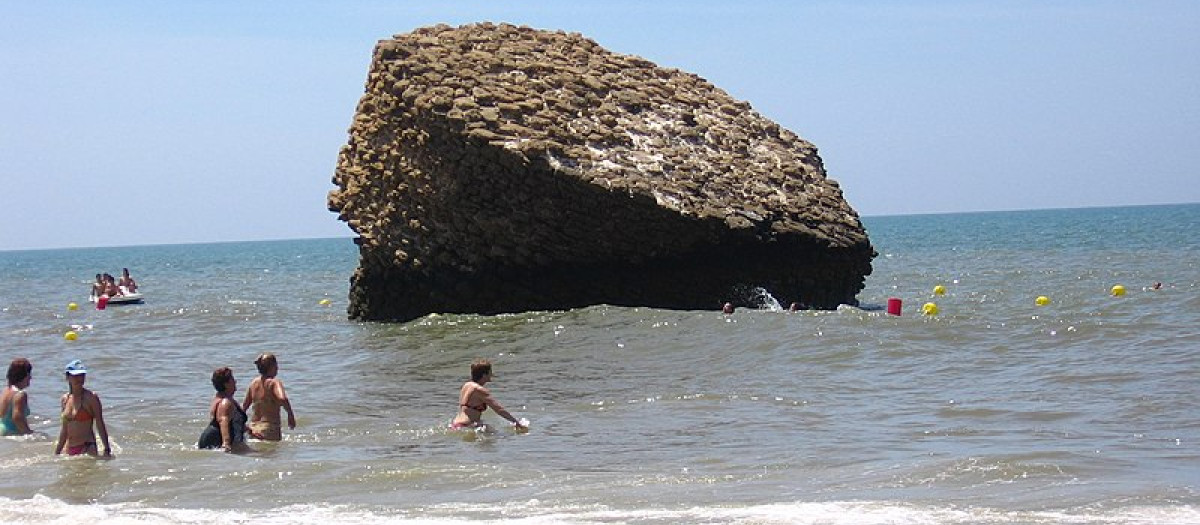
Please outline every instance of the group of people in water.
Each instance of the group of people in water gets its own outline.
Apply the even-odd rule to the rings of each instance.
[[[201,449],[221,449],[227,452],[243,452],[249,450],[245,436],[266,441],[282,441],[282,419],[279,411],[286,411],[288,428],[295,430],[296,418],[282,381],[277,378],[279,367],[277,359],[272,353],[263,353],[254,361],[260,375],[252,380],[241,403],[235,397],[237,382],[230,367],[218,367],[212,374],[212,384],[216,392],[209,406],[209,423],[201,432],[197,445]],[[88,370],[80,360],[72,360],[64,370],[69,389],[61,398],[61,425],[54,453],[72,455],[113,456],[100,397],[84,386]],[[471,379],[463,384],[460,390],[458,411],[448,427],[455,430],[487,428],[482,421],[482,415],[488,408],[512,423],[517,430],[526,430],[526,423],[517,419],[495,400],[486,384],[492,380],[492,364],[486,359],[476,359],[470,366]],[[30,384],[33,366],[27,358],[17,358],[10,363],[7,376],[8,384],[0,395],[0,436],[32,434],[28,419],[30,412],[26,390]],[[97,433],[101,447],[97,445]]]
[[[138,286],[136,282],[130,275],[128,268],[122,268],[122,275],[119,280],[115,278],[110,274],[106,273],[95,275],[95,280],[92,285],[91,293],[91,297],[95,298],[104,297],[113,297],[136,293]]]

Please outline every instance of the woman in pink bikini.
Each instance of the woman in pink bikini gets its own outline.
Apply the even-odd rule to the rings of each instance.
[[[103,457],[112,457],[108,433],[103,417],[101,401],[97,395],[84,387],[87,371],[81,360],[73,360],[66,366],[66,376],[70,391],[62,396],[61,427],[54,454],[61,454],[65,446],[68,455],[88,454],[94,456],[98,455],[94,429],[99,433],[103,447]]]
[[[486,359],[477,359],[471,363],[471,380],[463,384],[460,392],[458,413],[450,425],[451,429],[477,428],[485,426],[480,419],[483,413],[489,406],[499,415],[512,423],[517,430],[524,430],[525,426],[500,405],[492,396],[490,392],[485,386],[492,378],[491,371],[493,365]]]

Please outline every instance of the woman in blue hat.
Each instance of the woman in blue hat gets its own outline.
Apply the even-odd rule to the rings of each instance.
[[[103,417],[102,404],[97,394],[83,387],[86,380],[87,369],[80,360],[72,360],[66,367],[65,375],[70,389],[62,398],[61,427],[54,454],[61,454],[65,446],[68,455],[88,454],[94,456],[99,455],[95,435],[98,431],[103,447],[103,457],[112,457],[108,433]]]

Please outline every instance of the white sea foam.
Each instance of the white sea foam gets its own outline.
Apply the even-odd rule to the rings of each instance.
[[[1190,506],[1130,507],[1102,510],[1014,511],[980,507],[935,507],[889,502],[805,502],[744,506],[670,508],[614,509],[603,506],[545,507],[537,500],[494,506],[471,504],[449,504],[412,508],[366,508],[344,505],[294,505],[271,509],[235,510],[188,509],[149,507],[134,503],[81,505],[68,503],[39,495],[27,500],[0,499],[0,523],[88,523],[104,525],[171,523],[175,524],[252,523],[259,525],[290,524],[335,524],[358,525],[446,523],[567,524],[650,523],[711,523],[856,525],[1023,524],[1095,525],[1119,524],[1188,525],[1200,522],[1200,510]]]

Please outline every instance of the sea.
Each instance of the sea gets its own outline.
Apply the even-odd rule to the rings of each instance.
[[[348,280],[357,265],[357,249],[350,238],[0,252],[0,361],[25,356],[35,365],[29,395],[34,436],[0,438],[0,523],[371,524],[397,523],[638,524],[1200,524],[1200,204],[872,217],[863,220],[878,255],[856,307],[788,313],[764,290],[760,306],[726,313],[599,305],[564,311],[534,311],[501,315],[433,315],[398,325],[347,320]],[[195,449],[213,395],[211,372],[229,365],[243,386],[257,374],[252,361],[262,352],[274,352],[299,424],[280,443],[250,442],[255,451],[241,455]],[[87,386],[100,395],[115,454],[113,460],[53,456],[66,363],[74,358],[88,365]],[[514,414],[531,422],[528,433],[517,433],[489,410],[490,432],[447,430],[474,358],[494,362],[493,394]],[[146,302],[97,310],[87,299],[96,272],[118,273],[126,266],[139,282]],[[891,300],[900,300],[900,315],[888,314]]]

